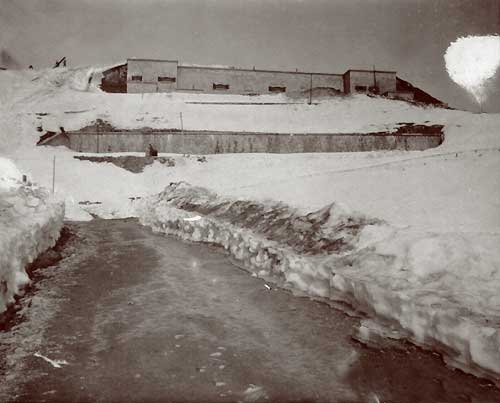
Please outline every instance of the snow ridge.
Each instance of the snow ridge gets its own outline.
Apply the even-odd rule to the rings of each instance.
[[[282,203],[261,203],[223,198],[203,188],[192,187],[184,183],[171,183],[164,192],[140,201],[137,210],[140,222],[158,232],[174,235],[189,241],[214,243],[223,247],[246,268],[258,276],[275,282],[283,287],[301,291],[312,297],[326,298],[347,303],[375,318],[382,318],[375,326],[369,320],[363,321],[357,338],[366,342],[375,334],[388,334],[387,327],[393,330],[391,337],[407,337],[418,345],[440,350],[449,364],[474,374],[487,377],[500,385],[500,312],[496,290],[500,285],[500,267],[494,254],[484,252],[500,239],[493,237],[456,233],[442,234],[394,228],[379,220],[368,218],[358,213],[348,213],[334,204],[304,216]]]
[[[0,188],[0,249],[0,313],[6,310],[7,306],[14,301],[14,295],[18,294],[23,287],[29,284],[30,280],[25,270],[26,266],[30,263],[42,252],[55,245],[60,233],[63,224],[64,212],[64,203],[54,201],[45,190],[31,186],[20,186],[13,188]]]

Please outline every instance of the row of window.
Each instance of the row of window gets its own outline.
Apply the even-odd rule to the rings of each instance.
[[[277,93],[281,93],[286,92],[286,87],[282,86],[269,86],[268,89],[269,92]],[[227,84],[221,84],[213,83],[213,90],[229,90],[230,86]]]
[[[286,92],[286,87],[282,86],[269,86],[268,88],[269,92],[277,93],[281,93]],[[229,90],[230,86],[227,84],[213,83],[213,90]],[[176,77],[158,76],[158,82],[172,82],[172,83],[176,82]],[[142,82],[142,75],[131,75],[131,81]]]
[[[356,85],[355,87],[355,91],[358,92],[366,92],[377,93],[379,92],[379,88],[376,86],[368,86]]]
[[[157,79],[158,82],[176,82],[176,77],[160,76],[158,76]],[[143,79],[142,75],[132,75],[131,77],[131,81],[143,82],[142,81]]]

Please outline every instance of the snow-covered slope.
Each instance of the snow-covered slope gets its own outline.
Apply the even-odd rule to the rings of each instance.
[[[50,198],[47,192],[35,186],[21,185],[21,174],[11,161],[0,157],[0,312],[4,311],[9,303],[13,302],[14,295],[30,281],[25,269],[40,253],[53,246],[59,237],[64,215],[64,206]]]
[[[263,102],[290,102],[284,95],[253,96],[198,94],[105,94],[95,86],[98,68],[54,69],[39,71],[0,71],[0,152],[10,156],[32,179],[48,188],[52,187],[52,157],[56,156],[56,194],[67,202],[67,214],[78,213],[78,201],[103,202],[100,209],[116,216],[131,214],[129,198],[160,192],[170,181],[185,180],[192,184],[204,186],[234,197],[281,200],[304,209],[319,208],[333,201],[344,203],[351,208],[403,225],[442,226],[463,224],[478,227],[483,225],[498,228],[496,201],[499,197],[497,176],[489,174],[498,169],[499,160],[495,152],[500,148],[499,115],[479,115],[458,111],[430,108],[421,108],[402,102],[358,96],[318,100],[318,105],[297,104],[297,99],[287,105],[258,105]],[[347,154],[253,155],[249,154],[208,156],[209,164],[199,164],[195,159],[178,157],[176,167],[170,168],[154,165],[138,176],[108,164],[97,164],[72,160],[73,153],[66,150],[34,146],[40,134],[36,129],[51,130],[79,128],[98,118],[107,120],[119,127],[179,127],[181,111],[185,128],[201,129],[294,132],[358,132],[383,130],[396,127],[401,122],[445,125],[446,141],[441,147],[423,152],[380,152]],[[187,102],[216,102],[225,104],[191,104]],[[254,103],[254,105],[228,104],[232,102]]]
[[[65,201],[68,218],[91,218],[82,208],[104,217],[120,217],[140,214],[144,222],[162,231],[171,231],[191,239],[211,240],[230,245],[243,241],[241,253],[255,254],[254,263],[270,264],[259,250],[259,242],[277,250],[287,249],[283,256],[300,256],[286,278],[290,284],[311,294],[347,300],[403,329],[419,344],[445,347],[455,365],[464,366],[474,373],[500,373],[499,342],[500,302],[497,295],[500,284],[500,116],[415,106],[404,102],[359,96],[318,99],[315,106],[279,95],[253,97],[233,95],[173,94],[105,94],[97,89],[92,78],[97,69],[60,69],[34,72],[0,72],[0,152],[10,156],[28,177],[46,187],[51,187],[53,157],[56,157],[55,189],[57,198]],[[121,127],[179,128],[181,111],[185,129],[293,132],[366,132],[393,129],[403,122],[445,125],[445,141],[440,147],[424,151],[278,155],[264,154],[207,155],[207,162],[201,162],[194,156],[173,156],[176,166],[170,167],[156,163],[135,174],[111,164],[100,164],[72,159],[74,153],[62,148],[34,147],[39,135],[35,128],[41,125],[43,130],[78,129],[99,118]],[[181,220],[194,215],[177,205],[173,207],[156,195],[144,202],[151,207],[136,212],[137,198],[160,193],[172,182],[180,181],[209,189],[225,200],[249,200],[266,207],[278,201],[285,203],[299,219],[314,211],[322,211],[333,203],[351,218],[365,217],[372,222],[349,239],[350,249],[317,257],[294,250],[282,239],[268,239],[254,228],[242,229],[239,220],[227,224],[203,208],[197,212],[203,219],[194,222]],[[378,328],[367,321],[358,336],[366,337]]]

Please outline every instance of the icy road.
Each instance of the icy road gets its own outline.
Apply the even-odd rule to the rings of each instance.
[[[189,244],[153,233],[133,220],[95,220],[90,222],[68,224],[75,236],[66,244],[67,255],[56,267],[40,270],[34,291],[23,299],[24,318],[11,329],[0,334],[0,401],[25,402],[37,401],[108,402],[187,402],[267,402],[496,402],[500,401],[500,391],[487,382],[447,368],[438,356],[403,343],[367,348],[351,339],[359,319],[350,317],[322,303],[294,296],[246,273],[234,266],[223,253],[207,245]]]

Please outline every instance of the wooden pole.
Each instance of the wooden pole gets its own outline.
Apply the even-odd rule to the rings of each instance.
[[[312,103],[312,72],[310,75],[310,87],[309,96],[309,100],[308,104],[311,105]]]
[[[56,157],[54,154],[53,158],[53,162],[52,179],[52,194],[54,194],[55,188],[55,179],[56,161]]]
[[[183,123],[182,112],[180,112],[180,118],[181,128],[182,144],[181,146],[182,150],[183,155],[185,152],[185,141],[184,134]]]
[[[100,145],[99,143],[100,139],[100,131],[99,126],[100,128],[100,124],[101,123],[97,122],[96,127],[97,144],[97,148],[96,152],[99,153],[100,151]]]
[[[373,65],[373,73],[374,87],[374,91],[377,95],[378,93],[376,77],[376,72],[375,65]]]

